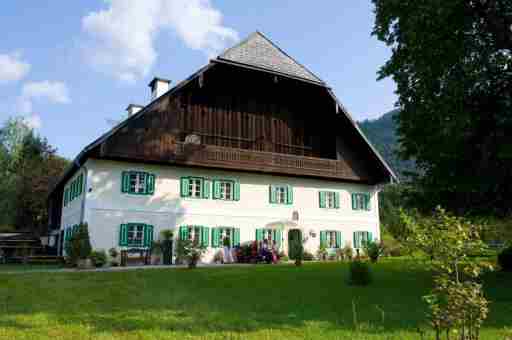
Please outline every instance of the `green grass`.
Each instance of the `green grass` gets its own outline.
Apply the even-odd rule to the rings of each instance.
[[[37,271],[52,270],[62,268],[62,266],[61,265],[53,264],[0,264],[0,274],[3,272],[26,272]]]
[[[426,327],[424,321],[425,306],[420,298],[430,290],[431,280],[429,274],[413,261],[391,260],[374,265],[374,283],[367,287],[347,286],[348,265],[341,263],[310,263],[299,269],[291,265],[243,267],[200,268],[195,270],[177,269],[158,269],[117,272],[35,273],[0,275],[0,339],[271,339],[420,339],[417,330],[418,326]],[[506,332],[512,330],[512,274],[495,273],[486,277],[486,291],[492,302],[490,315],[483,330],[482,339],[504,339]],[[353,300],[355,304],[357,324],[354,320]]]

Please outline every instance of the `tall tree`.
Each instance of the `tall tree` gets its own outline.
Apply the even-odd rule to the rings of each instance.
[[[512,205],[508,204],[512,193],[512,0],[433,0],[427,1],[405,0],[374,0],[376,19],[373,34],[392,48],[392,56],[380,70],[380,78],[392,77],[397,84],[399,112],[397,118],[402,157],[415,160],[423,175],[420,182],[431,207],[439,203],[458,211],[481,213],[497,212],[503,214],[512,214]]]
[[[45,138],[35,134],[33,130],[27,127],[21,119],[9,119],[0,130],[0,213],[2,224],[13,226],[17,229],[28,229],[38,234],[45,234],[47,224],[47,216],[46,201],[49,191],[59,177],[69,162],[56,154],[56,149],[50,146]]]

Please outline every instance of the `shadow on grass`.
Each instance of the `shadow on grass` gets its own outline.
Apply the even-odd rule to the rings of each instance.
[[[429,274],[419,268],[395,262],[383,262],[373,267],[375,282],[368,287],[353,287],[346,284],[348,272],[345,264],[332,263],[308,264],[301,268],[290,266],[272,266],[209,268],[193,270],[156,270],[101,273],[70,273],[27,275],[15,278],[16,283],[11,291],[10,315],[38,313],[44,313],[61,324],[87,325],[94,332],[112,332],[154,330],[185,333],[204,336],[218,332],[242,333],[265,330],[299,329],[313,325],[327,331],[350,330],[355,328],[353,304],[355,300],[355,317],[366,333],[373,333],[402,331],[415,332],[418,325],[424,323],[425,306],[420,297],[428,292],[431,282]],[[488,324],[500,328],[512,325],[512,321],[498,315],[508,310],[506,304],[499,303]],[[489,294],[498,297],[507,289],[500,278],[496,278]]]

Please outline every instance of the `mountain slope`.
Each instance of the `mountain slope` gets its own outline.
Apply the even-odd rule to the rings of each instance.
[[[380,118],[372,120],[366,120],[357,123],[373,145],[399,177],[403,179],[405,177],[404,172],[415,172],[415,165],[414,161],[405,161],[400,159],[397,154],[399,146],[397,134],[396,132],[397,128],[396,124],[393,118],[398,112],[398,110],[394,110],[384,114]]]

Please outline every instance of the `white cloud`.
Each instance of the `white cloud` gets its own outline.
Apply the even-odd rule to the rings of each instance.
[[[68,88],[65,83],[58,81],[46,81],[34,82],[28,82],[23,85],[22,92],[17,101],[18,109],[20,113],[25,114],[24,121],[26,124],[35,129],[40,128],[42,124],[41,117],[33,112],[33,101],[43,99],[52,103],[63,104],[70,103],[71,101]]]
[[[29,127],[32,129],[40,129],[42,125],[42,121],[40,116],[36,114],[33,114],[29,116],[25,116],[23,119],[23,122]]]
[[[25,83],[23,87],[21,96],[25,98],[32,99],[32,98],[36,99],[43,98],[47,99],[51,102],[56,103],[61,103],[65,104],[70,102],[69,91],[65,83],[58,81],[52,81],[44,80],[46,81],[34,82],[29,82]]]
[[[110,0],[107,9],[92,12],[82,18],[82,30],[87,33],[89,39],[85,44],[86,55],[93,66],[102,71],[115,77],[124,82],[133,82],[142,77],[147,75],[157,58],[154,42],[159,32],[174,32],[190,48],[204,52],[209,57],[217,53],[228,44],[238,40],[238,35],[235,30],[223,26],[221,12],[211,6],[210,0]]]
[[[12,54],[0,54],[0,83],[5,83],[13,81],[17,81],[25,77],[30,70],[31,65],[21,60],[21,57],[19,53]]]

